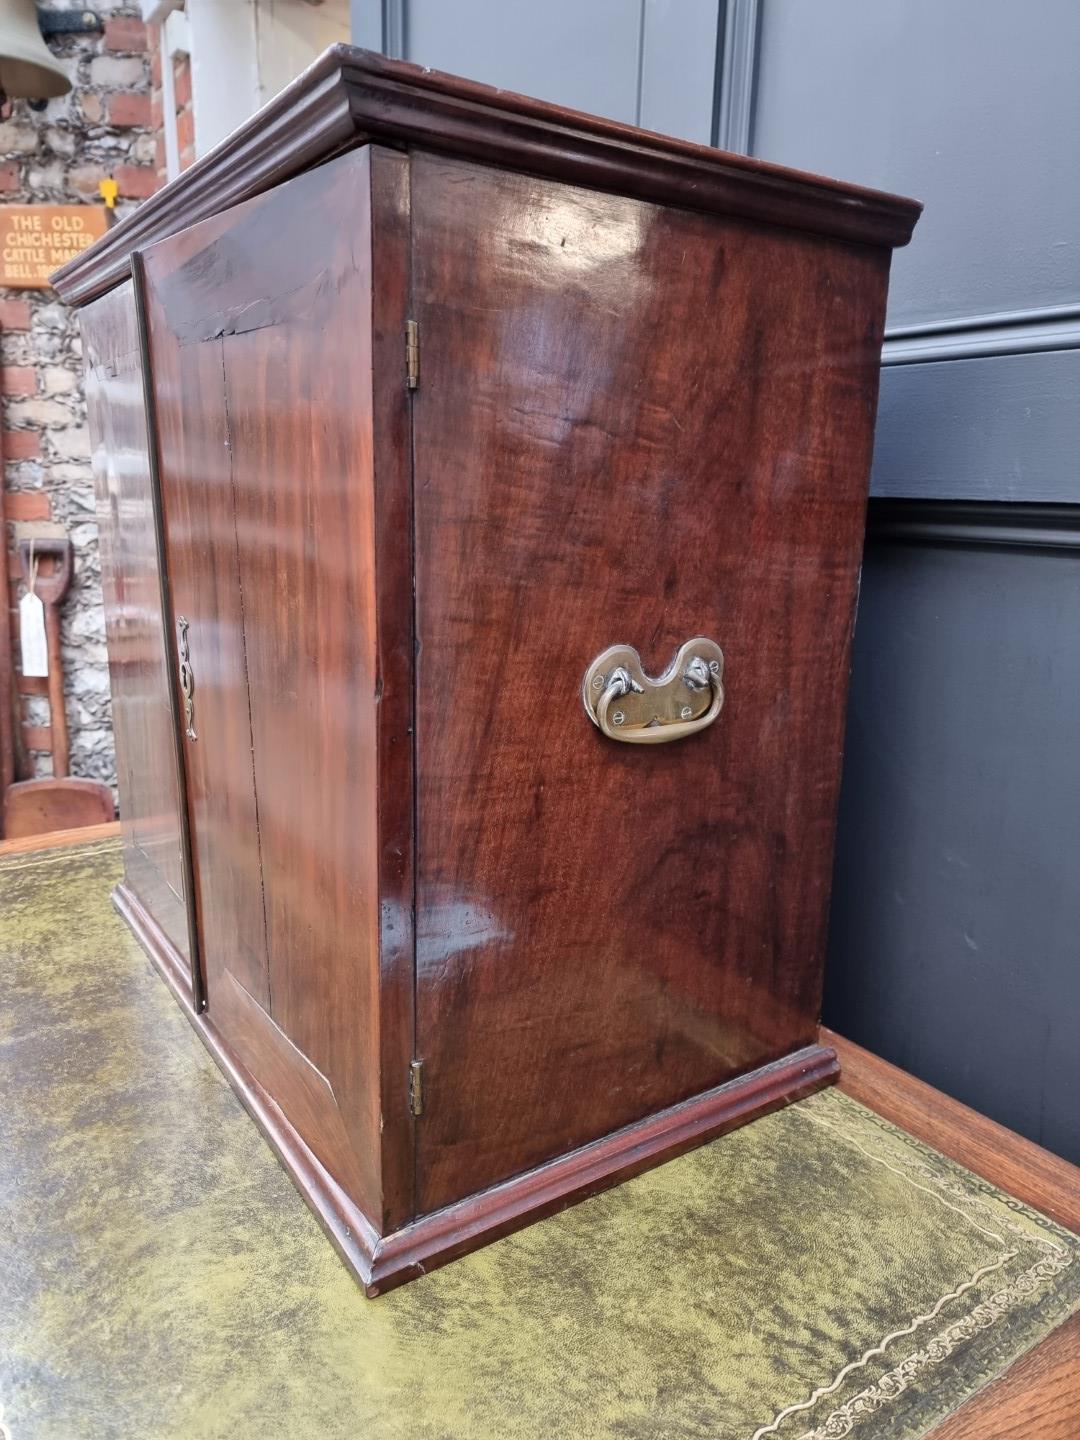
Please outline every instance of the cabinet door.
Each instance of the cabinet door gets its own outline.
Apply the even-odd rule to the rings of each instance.
[[[381,286],[378,334],[391,336],[399,373],[384,416],[386,429],[408,417],[402,370],[404,242],[393,238],[407,192],[404,157],[384,155],[375,175],[369,151],[353,153],[153,247],[145,256],[146,310],[154,379],[167,555],[177,643],[185,646],[193,684],[185,740],[192,837],[210,1020],[328,1168],[376,1223],[382,1223],[377,809],[379,689],[376,620],[373,382],[373,203],[380,212],[378,264],[395,243],[398,283]],[[407,532],[399,526],[399,545],[408,554]]]
[[[139,339],[132,284],[128,281],[82,309],[80,319],[86,354],[86,392],[99,530],[126,887],[159,926],[179,956],[182,974],[191,966],[180,799],[164,633]]]
[[[433,156],[413,158],[413,280],[423,362],[414,404],[417,597],[417,1037],[428,1097],[417,1132],[420,1208],[433,1209],[799,1048],[816,1037],[844,702],[877,374],[875,353],[888,256]],[[580,689],[587,665],[612,644],[633,645],[656,676],[693,636],[710,636],[725,650],[726,707],[711,730],[673,744],[628,746],[604,737],[584,716]]]

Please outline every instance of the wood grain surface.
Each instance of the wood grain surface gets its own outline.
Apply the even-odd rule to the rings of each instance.
[[[2,794],[3,836],[12,839],[58,830],[93,827],[112,820],[116,812],[112,791],[108,785],[96,780],[65,777],[61,778],[42,778],[13,784]]]
[[[268,1002],[269,988],[247,686],[245,644],[239,576],[221,341],[200,345],[179,343],[158,298],[160,277],[174,262],[173,252],[198,244],[191,231],[145,256],[147,340],[156,415],[157,458],[172,609],[165,619],[171,666],[178,668],[177,636],[180,619],[185,620],[194,684],[192,722],[196,740],[188,738],[183,714],[174,721],[183,737],[195,893],[207,997],[225,966],[255,999]]]
[[[372,451],[375,569],[376,776],[378,832],[379,1073],[381,1142],[382,1230],[391,1231],[415,1215],[415,1128],[409,1093],[410,1066],[415,1052],[415,889],[415,725],[412,399],[403,385],[403,326],[411,298],[409,161],[405,156],[377,146],[370,147],[372,224],[370,228]]]
[[[86,357],[86,393],[100,548],[120,813],[124,836],[124,861],[127,884],[160,923],[172,945],[191,962],[181,801],[164,629],[142,365],[134,293],[130,280],[82,310],[80,318]]]
[[[412,1134],[407,1109],[397,1109],[385,1140],[378,1067],[385,1038],[380,1017],[380,925],[376,779],[382,741],[396,743],[397,767],[410,768],[408,692],[397,705],[400,735],[379,727],[379,655],[411,650],[408,600],[376,611],[372,334],[403,334],[404,286],[372,287],[372,151],[350,155],[150,250],[145,257],[150,342],[160,431],[160,469],[174,615],[189,620],[196,738],[185,739],[199,905],[210,1011],[243,1060],[376,1225],[385,1222],[380,1156],[392,1139],[409,1162]],[[395,441],[401,449],[408,406],[399,363],[396,392],[384,395],[389,432],[380,439],[384,482]],[[408,530],[386,534],[387,566],[399,547],[398,578],[408,573]],[[402,157],[387,155],[381,195],[400,198]],[[393,1193],[399,1219],[411,1208],[411,1163]],[[398,1010],[402,1079],[411,1049],[411,1015]]]
[[[80,845],[118,839],[121,835],[121,821],[115,820],[108,822],[65,830],[52,831],[19,838],[0,840],[0,857],[66,848],[72,845]]]
[[[664,1155],[661,1115],[743,1080],[735,1119],[776,1101],[773,1066],[813,1049],[818,1019],[842,729],[890,250],[910,236],[917,204],[656,135],[337,46],[269,107],[57,278],[64,298],[84,301],[136,268],[165,556],[167,678],[175,676],[182,619],[194,682],[193,713],[179,752],[208,1025],[320,1164],[383,1236],[517,1178],[514,1226],[536,1212],[525,1176],[560,1164],[571,1189],[579,1148],[657,1121],[648,1163]],[[634,644],[655,676],[688,638],[706,634],[725,649],[727,705],[715,728],[671,747],[621,747],[589,724],[578,695],[585,666],[612,643]],[[420,388],[405,388],[405,321],[420,326]],[[834,1075],[831,1052],[791,1076],[791,1094]],[[145,939],[155,924],[151,904],[128,904]],[[433,1262],[463,1241],[434,1227]],[[423,1067],[423,1107],[409,1103],[411,1065]],[[498,1226],[480,1201],[474,1244]]]
[[[860,557],[888,255],[417,153],[412,160],[413,283],[423,378],[414,398],[417,632],[417,1041],[430,1097],[419,1133],[419,1212],[436,1209],[808,1044],[816,1034],[852,620]],[[604,737],[584,716],[579,685],[592,658],[616,642],[638,647],[649,674],[661,674],[683,642],[703,634],[725,650],[726,707],[708,732],[665,746],[624,746]]]

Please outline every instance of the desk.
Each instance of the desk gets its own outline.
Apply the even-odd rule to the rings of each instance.
[[[840,1089],[969,1169],[1076,1232],[1080,1232],[1080,1170],[824,1027],[821,1040],[836,1047],[842,1063]],[[934,1440],[1073,1440],[1080,1432],[1080,1315],[1074,1315],[997,1380],[931,1432]]]
[[[846,1042],[825,1034],[841,1050],[846,1094],[826,1090],[373,1302],[365,1301],[107,900],[121,861],[110,833],[64,848],[0,851],[0,969],[5,987],[0,1043],[0,1404],[15,1440],[63,1440],[89,1432],[104,1440],[247,1440],[273,1432],[298,1440],[552,1440],[752,1440],[799,1440],[903,1362],[1030,1270],[1033,1219],[951,1166],[953,1159],[1075,1230],[1080,1212],[1079,1172]],[[1076,1264],[1041,1290],[1041,1311],[1019,1302],[987,1337],[925,1369],[896,1407],[856,1424],[851,1439],[1074,1440],[1078,1432]],[[1026,1226],[1025,1255],[975,1295],[968,1275],[1002,1255],[969,1225],[992,1208],[992,1231]],[[914,1334],[841,1389],[840,1372],[886,1332]],[[836,1375],[827,1404],[812,1410],[805,1397]],[[1045,1231],[1059,1255],[1077,1255],[1060,1230]],[[937,1295],[940,1323],[920,1324]]]

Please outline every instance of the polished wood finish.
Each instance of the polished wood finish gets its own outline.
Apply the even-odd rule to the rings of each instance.
[[[889,255],[421,154],[413,158],[413,262],[424,379],[415,397],[418,774],[417,1045],[441,1097],[418,1130],[419,1209],[432,1210],[810,1043],[816,1034],[846,691]],[[615,641],[640,647],[650,674],[660,674],[686,639],[714,637],[725,651],[727,700],[720,721],[707,734],[657,748],[614,744],[582,718],[578,687],[591,659]]]
[[[163,633],[161,591],[138,329],[132,283],[128,281],[81,310],[80,318],[86,356],[86,393],[94,478],[109,661],[120,814],[123,828],[125,883],[151,913],[169,943],[191,963],[185,855],[176,758],[176,740]]]
[[[377,1295],[541,1218],[554,1213],[820,1089],[837,1078],[838,1065],[833,1051],[814,1045],[609,1134],[593,1144],[581,1146],[459,1202],[425,1214],[410,1225],[380,1240],[371,1258],[366,1293]]]
[[[835,1051],[818,1044],[667,1110],[453,1205],[383,1235],[329,1170],[309,1141],[320,1127],[311,1125],[312,1113],[288,1094],[289,1115],[240,1056],[232,1017],[213,1007],[201,1012],[192,1007],[184,964],[137,899],[120,885],[113,899],[240,1099],[257,1123],[339,1254],[372,1299],[479,1248],[809,1094],[838,1077]],[[282,1077],[264,1072],[271,1084]]]
[[[385,908],[411,911],[411,644],[407,397],[401,381],[408,162],[390,151],[358,151],[152,249],[145,258],[148,343],[157,415],[158,459],[171,596],[170,635],[185,617],[194,679],[194,738],[185,733],[185,764],[208,1004],[242,1064],[278,1102],[324,1164],[376,1224],[391,1227],[411,1214],[411,1118],[402,1090],[412,1049],[412,947],[410,930],[392,918],[384,948]],[[385,538],[376,605],[376,524]],[[379,779],[386,801],[377,832]],[[397,999],[380,1011],[382,986]],[[395,681],[387,696],[379,661]]]
[[[220,344],[181,346],[158,321],[151,288],[147,303],[148,358],[155,413],[155,443],[170,594],[164,625],[170,671],[179,669],[174,639],[179,618],[187,619],[195,680],[194,719],[197,734],[212,736],[210,744],[183,746],[195,899],[198,915],[203,984],[209,996],[217,969],[228,968],[257,1000],[267,1001],[269,992],[248,695],[245,682],[246,660],[228,446],[229,442]],[[198,395],[198,425],[184,408]],[[202,864],[205,853],[213,853],[213,865]],[[183,735],[187,723],[181,711],[178,724]]]
[[[1005,1373],[932,1431],[926,1440],[1035,1440],[1075,1440],[1080,1431],[1080,1314],[1076,1314],[1025,1355]]]
[[[267,190],[341,150],[370,142],[480,158],[490,163],[619,193],[728,216],[740,216],[883,247],[907,244],[922,207],[917,202],[649,132],[343,45],[334,45],[255,116],[173,182],[148,199],[89,250],[54,274],[52,282],[64,301],[82,304],[127,277],[131,253]]]
[[[115,810],[112,793],[108,786],[98,781],[65,777],[18,782],[8,787],[2,797],[2,834],[9,839],[21,838],[55,830],[64,832],[87,826],[95,826],[114,820]]]
[[[1080,1170],[858,1046],[823,1028],[820,1041],[836,1049],[842,1065],[840,1089],[995,1185],[1080,1234]],[[1080,1431],[1080,1315],[1076,1315],[1026,1354],[1007,1371],[932,1431],[933,1440],[1057,1440],[1073,1440]]]
[[[115,897],[351,1266],[374,1294],[835,1079],[835,1054],[815,1044],[845,693],[891,243],[908,238],[916,206],[606,123],[348,50],[334,50],[261,118],[258,136],[242,131],[58,278],[69,297],[95,293],[132,252],[163,595],[158,643],[173,720],[193,929],[187,960],[160,925],[153,898],[127,879]],[[620,746],[590,725],[578,692],[588,662],[616,641],[638,646],[652,674],[701,633],[724,646],[727,706],[709,733],[665,747]],[[419,384],[408,383],[407,327],[419,327]]]

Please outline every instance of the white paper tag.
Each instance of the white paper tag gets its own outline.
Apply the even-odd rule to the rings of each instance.
[[[48,673],[48,655],[43,603],[36,594],[27,592],[19,601],[20,628],[21,667],[23,675],[34,677],[46,677]]]

